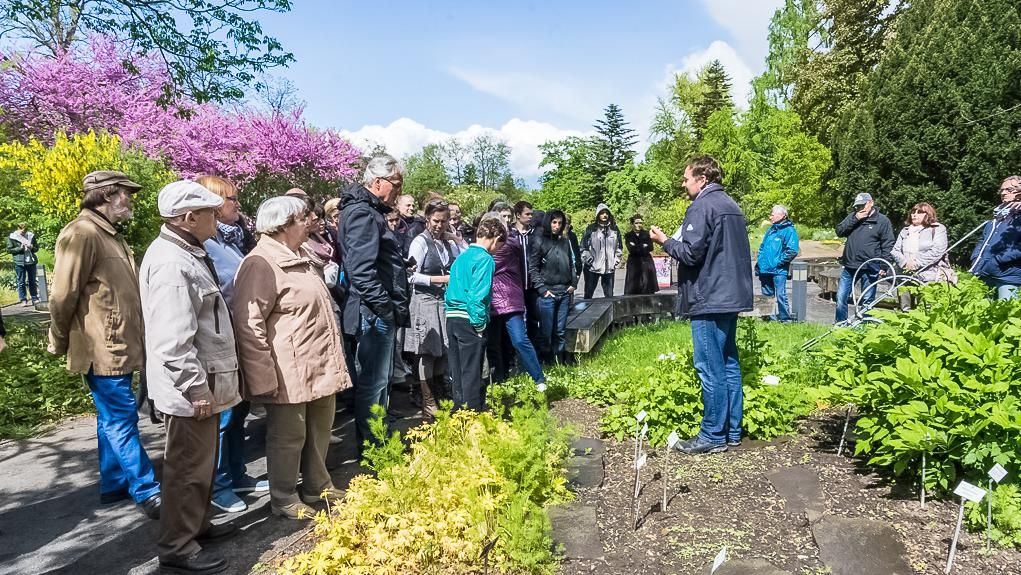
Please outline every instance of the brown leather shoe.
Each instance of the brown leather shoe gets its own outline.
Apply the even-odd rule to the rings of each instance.
[[[271,504],[271,510],[272,514],[288,519],[297,520],[310,520],[316,515],[316,510],[303,503],[299,502],[280,507],[275,506]]]
[[[207,550],[203,549],[186,558],[180,559],[159,559],[159,574],[190,575],[211,575],[225,571],[229,565],[226,560]]]
[[[299,497],[305,504],[312,505],[322,502],[334,503],[344,498],[346,494],[346,491],[333,487],[325,490],[326,498],[322,498],[322,493],[314,495],[309,495],[299,492]]]

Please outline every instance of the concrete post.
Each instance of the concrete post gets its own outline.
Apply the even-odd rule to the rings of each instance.
[[[791,265],[790,272],[792,280],[792,288],[790,296],[791,311],[793,318],[797,321],[807,321],[807,262],[795,260]]]
[[[42,303],[48,301],[48,288],[46,278],[46,271],[45,266],[40,264],[37,267],[36,273],[37,285],[39,299]]]

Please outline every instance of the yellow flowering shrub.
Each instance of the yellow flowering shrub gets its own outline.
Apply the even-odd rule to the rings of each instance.
[[[569,452],[567,431],[559,427],[546,408],[535,404],[512,409],[509,419],[466,411],[438,413],[436,422],[409,432],[410,452],[404,453],[399,439],[392,438],[382,447],[391,457],[375,458],[376,477],[362,475],[352,479],[345,498],[317,515],[314,531],[315,545],[310,551],[284,560],[278,571],[285,575],[344,574],[475,573],[486,563],[497,573],[552,573],[556,565],[545,506],[569,499],[563,464]]]
[[[157,235],[159,220],[156,210],[156,197],[161,186],[176,179],[175,175],[162,161],[149,158],[140,152],[123,148],[120,139],[114,134],[90,132],[71,136],[58,132],[51,146],[34,139],[27,143],[11,142],[0,145],[0,168],[17,172],[20,188],[38,202],[46,214],[52,216],[57,230],[46,230],[54,237],[58,229],[77,216],[82,195],[82,183],[85,175],[95,170],[114,170],[124,172],[143,187],[134,197],[135,218],[124,230],[125,236],[137,251],[144,248]]]

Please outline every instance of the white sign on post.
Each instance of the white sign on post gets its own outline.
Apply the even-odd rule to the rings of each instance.
[[[647,412],[644,410],[642,410],[635,415],[635,419],[640,423],[647,417]]]
[[[668,448],[672,449],[679,441],[679,437],[676,431],[672,431],[667,439],[668,444]]]
[[[961,481],[961,482],[954,491],[954,494],[959,496],[966,500],[978,503],[986,496],[986,490],[971,484],[965,481]]]
[[[645,466],[647,462],[647,453],[642,453],[636,462],[636,469],[639,470]]]
[[[1007,470],[1002,466],[1000,464],[996,464],[989,470],[988,474],[991,479],[997,483],[1000,483],[1007,474]]]
[[[640,432],[640,433],[643,437],[647,435],[648,431],[648,426],[647,421],[643,426]]]
[[[772,375],[766,375],[762,377],[762,382],[766,385],[774,386],[778,386],[781,380],[778,376]]]
[[[724,546],[714,559],[713,565],[711,570],[711,574],[716,572],[723,564],[727,559],[727,548],[728,547]]]

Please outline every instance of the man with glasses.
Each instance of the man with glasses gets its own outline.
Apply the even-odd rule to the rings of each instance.
[[[369,159],[363,175],[362,185],[349,187],[341,194],[341,219],[338,242],[344,270],[350,289],[343,313],[343,329],[346,335],[355,337],[359,370],[355,379],[355,402],[356,436],[360,453],[366,440],[372,440],[369,425],[372,407],[378,404],[385,409],[388,403],[389,382],[392,375],[397,328],[409,326],[409,304],[408,281],[400,236],[387,223],[388,216],[394,211],[393,204],[401,190],[403,177],[399,163],[390,155],[382,154]]]
[[[968,270],[983,280],[986,284],[995,289],[997,299],[1013,299],[1018,297],[1018,289],[1021,284],[1021,213],[1018,208],[1018,203],[1021,198],[1021,176],[1014,175],[1005,179],[1000,185],[999,192],[1002,203],[994,212],[994,217],[985,224],[981,240],[977,244],[972,253],[972,267]]]
[[[890,220],[875,207],[875,203],[870,193],[859,193],[855,198],[853,211],[835,227],[837,236],[847,238],[841,258],[842,270],[838,285],[835,318],[836,323],[847,321],[848,312],[848,299],[852,293],[854,277],[856,272],[863,294],[859,304],[863,307],[868,305],[874,300],[876,292],[875,284],[885,271],[881,263],[873,262],[862,268],[866,261],[875,258],[880,258],[892,262],[892,250],[895,244],[895,237]]]

